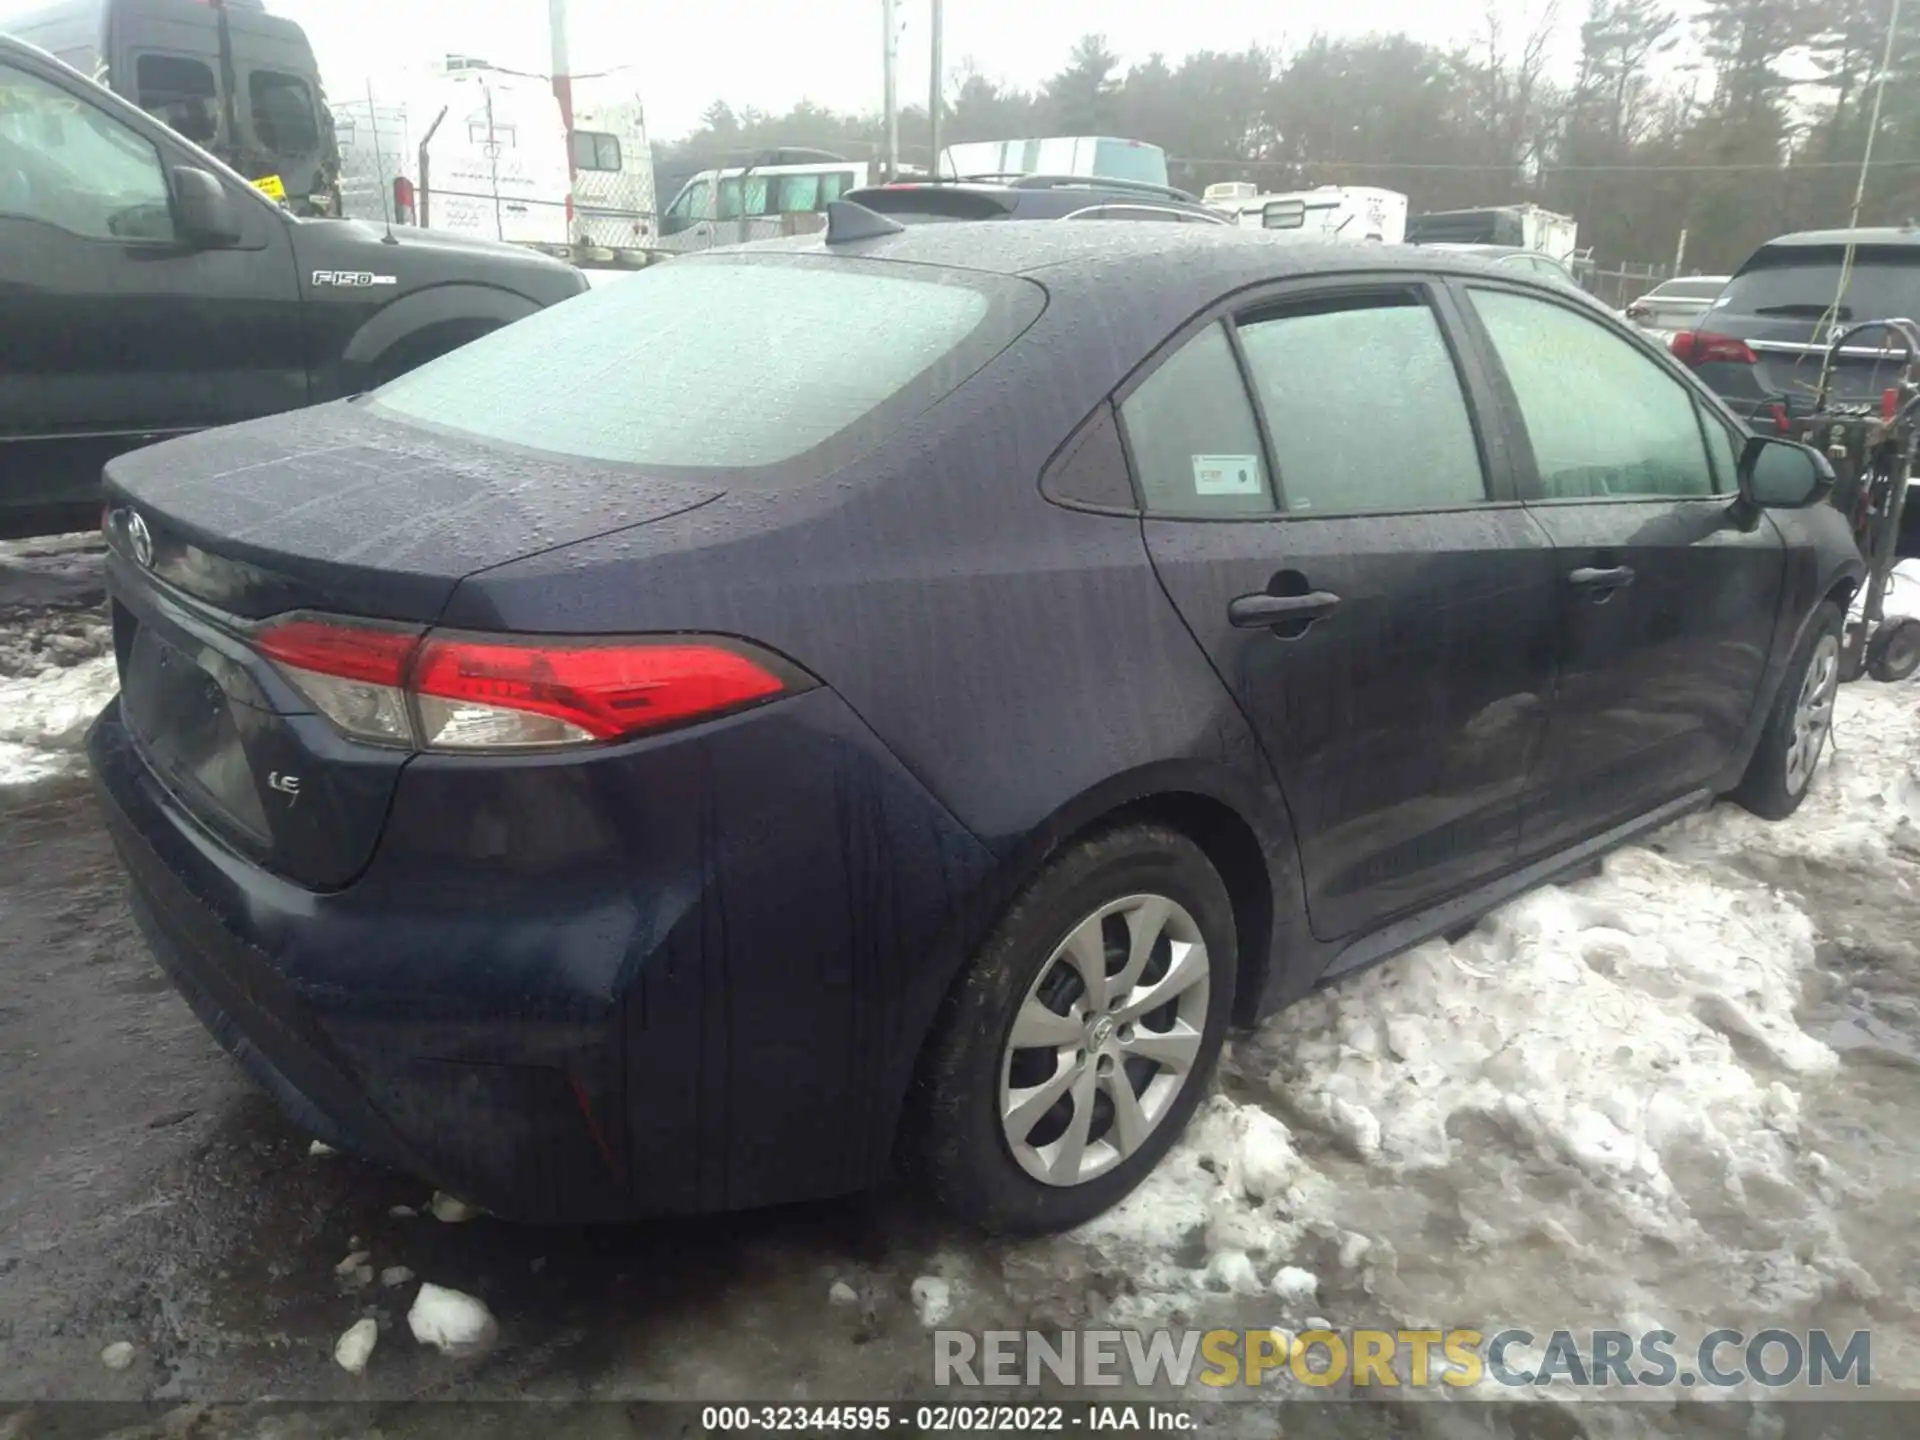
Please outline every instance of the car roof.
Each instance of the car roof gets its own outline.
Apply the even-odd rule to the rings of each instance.
[[[1860,246],[1893,247],[1920,247],[1920,228],[1884,226],[1795,232],[1766,241],[1762,249],[1801,247],[1829,247],[1844,246],[1850,243]]]
[[[1561,293],[1545,281],[1494,267],[1488,258],[1414,246],[1283,240],[1259,230],[1234,226],[1153,224],[1095,220],[1070,224],[1009,224],[1002,221],[964,221],[938,225],[904,225],[897,232],[831,245],[819,234],[719,248],[684,258],[743,252],[824,253],[1009,275],[1048,274],[1064,280],[1077,271],[1115,282],[1180,292],[1207,292],[1296,275],[1351,273],[1433,272],[1501,276],[1503,280]]]

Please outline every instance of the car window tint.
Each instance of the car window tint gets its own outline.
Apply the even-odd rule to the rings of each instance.
[[[201,61],[182,57],[145,53],[136,59],[135,76],[140,106],[191,142],[207,146],[217,138],[219,112],[218,93],[212,68]]]
[[[1737,436],[1727,425],[1702,407],[1701,419],[1707,438],[1716,492],[1723,494],[1733,494],[1738,488],[1738,463],[1744,444],[1744,437]]]
[[[1264,406],[1285,510],[1295,515],[1414,509],[1474,503],[1486,499],[1485,481],[1460,381],[1436,319],[1428,306],[1408,295],[1382,303],[1321,307],[1241,323],[1240,332],[1259,402]]]
[[[174,237],[168,186],[157,150],[139,135],[94,106],[61,88],[13,67],[0,65],[0,212],[36,220],[78,236],[96,239],[169,241]]]
[[[320,141],[313,100],[308,85],[298,77],[270,71],[252,71],[249,77],[249,93],[254,130],[261,143],[275,155],[304,156],[318,152]]]
[[[1121,414],[1144,502],[1148,510],[1179,514],[1271,514],[1274,507],[1257,425],[1224,325],[1216,324],[1201,332],[1158,366],[1122,404]]]
[[[857,268],[853,266],[687,258],[646,270],[518,321],[390,382],[372,397],[379,410],[494,441],[592,459],[651,466],[732,469],[774,465],[800,455],[852,426],[919,381],[949,390],[971,372],[942,364],[983,327],[994,294],[1012,295],[1006,306],[1029,303],[1026,282],[967,281],[914,267]]]
[[[1514,293],[1474,289],[1471,301],[1485,324],[1518,401],[1538,471],[1541,496],[1552,500],[1625,496],[1705,496],[1716,492],[1691,393],[1627,340],[1562,306]]]

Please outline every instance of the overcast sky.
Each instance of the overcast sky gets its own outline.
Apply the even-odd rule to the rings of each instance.
[[[569,0],[573,68],[577,72],[632,66],[653,135],[664,140],[688,133],[713,99],[779,111],[804,98],[838,110],[878,110],[881,92],[881,0],[684,0],[668,6],[650,0]],[[993,77],[1029,87],[1061,67],[1073,42],[1089,31],[1104,33],[1125,64],[1160,49],[1173,59],[1196,50],[1299,46],[1317,30],[1346,35],[1399,30],[1435,44],[1468,38],[1481,26],[1482,0],[1343,0],[1338,6],[1264,0],[945,0],[946,52],[949,72],[968,56]],[[465,51],[512,68],[547,73],[547,0],[498,0],[469,8],[422,0],[268,0],[269,8],[299,21],[312,37],[331,96],[343,99],[371,74],[420,63],[446,51]],[[901,103],[924,105],[928,87],[929,0],[901,0]],[[1585,0],[1560,0],[1558,59],[1570,66]],[[1515,31],[1526,29],[1547,0],[1494,0]]]

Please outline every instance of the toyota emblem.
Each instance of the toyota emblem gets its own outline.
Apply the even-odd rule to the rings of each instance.
[[[143,568],[150,568],[153,562],[153,542],[148,526],[140,514],[130,511],[128,523],[128,530],[131,552],[135,561]]]

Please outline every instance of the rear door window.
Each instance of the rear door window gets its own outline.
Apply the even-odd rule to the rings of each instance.
[[[267,150],[278,156],[300,157],[318,152],[320,141],[314,101],[310,87],[299,77],[274,71],[256,70],[249,74],[250,113],[256,137]]]
[[[141,54],[135,62],[136,82],[140,106],[191,142],[205,146],[213,143],[218,136],[220,107],[214,73],[210,65],[198,59],[160,54]]]
[[[1161,363],[1121,403],[1121,417],[1145,508],[1158,514],[1194,516],[1272,515],[1274,503],[1257,422],[1224,324],[1216,323],[1197,334]]]
[[[591,459],[649,467],[730,470],[792,465],[792,474],[822,473],[953,389],[1030,323],[1043,304],[1038,286],[1014,279],[859,261],[686,257],[546,309],[406,374],[372,394],[377,411],[494,442]]]
[[[1460,378],[1436,316],[1418,294],[1407,292],[1321,302],[1240,321],[1239,333],[1273,447],[1285,512],[1308,515],[1449,508],[1485,501],[1486,482]]]
[[[623,166],[618,136],[608,133],[575,130],[571,137],[572,162],[576,169],[591,171],[619,171]]]

